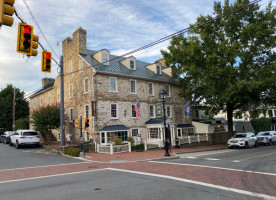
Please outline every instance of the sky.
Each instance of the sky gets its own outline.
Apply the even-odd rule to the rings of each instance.
[[[96,51],[103,49],[108,49],[114,55],[122,55],[133,50],[189,27],[189,25],[196,22],[197,17],[213,13],[214,0],[106,0],[16,0],[14,6],[22,18],[26,23],[34,26],[34,34],[39,36],[39,41],[46,50],[51,51],[55,60],[58,61],[62,51],[61,46],[63,40],[68,37],[72,37],[73,32],[78,28],[81,27],[87,31],[87,48]],[[14,22],[12,27],[2,26],[0,30],[0,90],[6,87],[7,84],[11,84],[22,91],[27,95],[41,88],[41,79],[46,77],[53,78],[57,77],[58,65],[52,62],[52,73],[45,73],[41,72],[41,56],[42,48],[38,47],[38,56],[29,58],[22,54],[16,52],[17,34],[19,19],[14,15]],[[149,48],[132,55],[138,59],[150,63],[154,62],[161,57],[160,50],[165,50],[169,44],[170,40]],[[42,32],[40,32],[24,2],[26,2]],[[262,3],[269,1],[265,0]]]

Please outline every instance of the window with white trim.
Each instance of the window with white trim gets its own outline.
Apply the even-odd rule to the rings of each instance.
[[[79,60],[79,72],[82,72],[83,70],[83,60]]]
[[[149,139],[161,139],[159,128],[149,128]]]
[[[161,70],[160,66],[157,65],[156,68],[156,73],[159,75],[161,75]]]
[[[177,128],[177,137],[180,138],[182,137],[182,129],[181,128]]]
[[[150,117],[151,118],[155,118],[155,105],[149,105]]]
[[[69,111],[69,121],[72,122],[73,122],[74,118],[73,117],[74,112],[73,114],[73,108],[70,108]]]
[[[85,113],[85,118],[88,119],[89,119],[89,104],[85,105],[84,109]]]
[[[48,95],[48,103],[52,102],[51,101],[51,92],[49,90]]]
[[[167,93],[167,97],[170,97],[171,96],[170,91],[170,85],[166,84],[168,85],[165,85],[165,90]]]
[[[135,94],[137,93],[136,88],[136,80],[130,80],[130,93]]]
[[[57,133],[57,141],[61,141],[61,133]]]
[[[41,95],[40,98],[40,106],[43,106],[43,95]]]
[[[69,98],[73,98],[73,85],[71,83],[69,86]]]
[[[102,53],[102,64],[107,65],[109,65],[109,54],[107,53]]]
[[[110,92],[117,92],[117,78],[115,77],[109,77]]]
[[[135,128],[131,129],[131,135],[132,137],[136,137],[139,133],[139,129]]]
[[[113,103],[111,104],[110,105],[111,115],[111,119],[118,119],[118,113],[117,104]]]
[[[69,73],[72,73],[72,61],[69,61]]]
[[[60,91],[61,90],[57,89],[57,102],[60,102]]]
[[[135,70],[135,61],[130,60],[130,69]]]
[[[88,86],[89,86],[88,82],[88,78],[84,78],[84,82],[83,80],[84,84],[84,93],[88,93]]]
[[[136,114],[135,105],[134,103],[132,106],[132,118],[136,118]]]
[[[166,108],[166,113],[168,117],[172,117],[171,108],[171,106],[167,105]]]
[[[148,88],[149,90],[148,89],[149,95],[154,95],[154,90],[153,83],[149,82],[151,83],[148,83]]]

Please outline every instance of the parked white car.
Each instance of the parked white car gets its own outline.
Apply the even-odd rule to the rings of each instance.
[[[35,130],[17,130],[11,137],[10,146],[15,145],[16,148],[20,148],[18,147],[25,145],[39,146],[40,144],[40,138],[38,134]]]
[[[228,140],[227,145],[228,143],[228,148],[238,147],[242,147],[246,148],[251,147],[257,147],[258,145],[257,139],[254,134],[255,133],[250,132],[246,132],[248,133],[236,133],[232,138]]]
[[[273,145],[271,144],[276,143],[276,131],[262,131],[264,132],[260,132],[256,135],[258,143],[261,144],[266,144]]]

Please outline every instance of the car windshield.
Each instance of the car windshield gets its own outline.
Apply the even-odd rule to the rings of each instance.
[[[246,134],[238,134],[234,135],[234,138],[245,138],[246,136]]]
[[[268,132],[260,132],[260,134],[259,132],[257,136],[269,136],[271,134]]]
[[[24,131],[23,136],[34,136],[39,135],[35,132],[25,132]]]

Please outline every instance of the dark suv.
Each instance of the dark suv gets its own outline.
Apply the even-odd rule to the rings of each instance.
[[[15,133],[14,131],[7,131],[2,135],[0,137],[0,141],[4,144],[9,144],[10,143],[10,139],[11,135]]]
[[[0,137],[5,133],[6,129],[4,128],[0,128]],[[0,142],[1,144],[1,140],[0,138]]]

